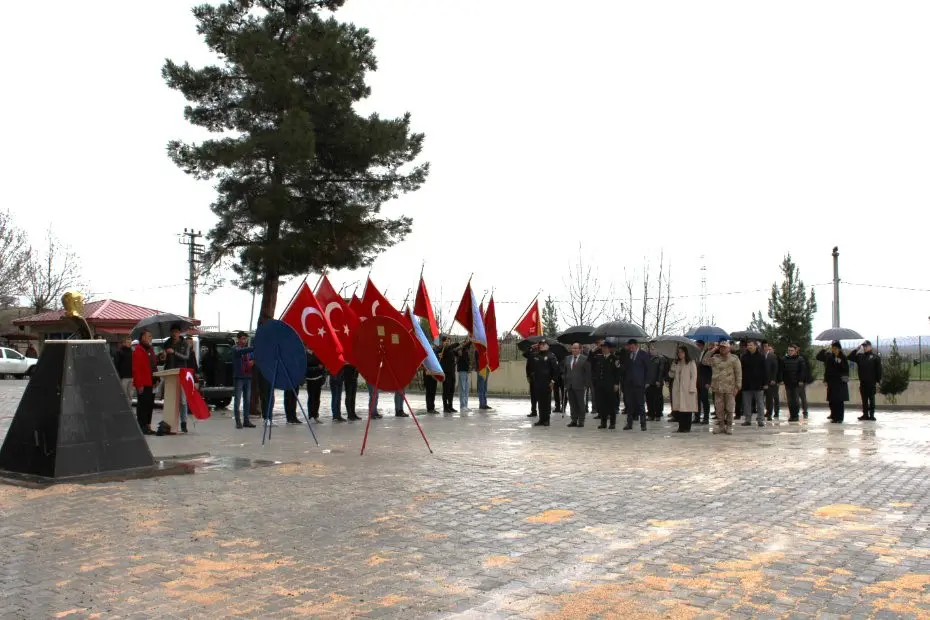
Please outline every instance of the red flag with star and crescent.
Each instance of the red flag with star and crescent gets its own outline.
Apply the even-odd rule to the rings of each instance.
[[[514,330],[525,339],[534,336],[540,336],[543,332],[538,300],[537,300],[517,325]]]
[[[194,417],[199,420],[204,420],[209,418],[211,414],[207,405],[196,385],[192,370],[188,368],[182,368],[179,374],[179,379],[183,391],[186,398],[189,410]]]
[[[316,297],[325,317],[331,324],[342,347],[344,359],[349,363],[353,363],[352,351],[353,335],[360,322],[355,312],[336,290],[324,274],[316,293]]]
[[[354,312],[356,317],[360,320],[364,320],[363,306],[361,301],[353,291],[352,297],[348,304],[349,308]]]
[[[390,303],[376,287],[369,277],[361,301],[362,310],[359,314],[359,318],[369,318],[377,315],[386,316],[397,321],[409,331],[412,327],[409,317],[402,314],[395,308]]]
[[[298,293],[282,315],[281,320],[290,326],[297,332],[305,346],[313,351],[330,373],[334,375],[338,373],[346,363],[343,354],[343,349],[333,327],[306,281],[302,285]]]
[[[440,332],[429,295],[422,275],[421,275],[415,299],[414,308],[414,314],[427,320],[430,328],[431,336],[434,340],[440,337]]]

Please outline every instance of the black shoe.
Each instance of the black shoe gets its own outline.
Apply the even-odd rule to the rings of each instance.
[[[529,414],[528,413],[527,417],[537,417],[537,413],[533,412]]]
[[[641,428],[642,431],[647,431],[647,427],[646,425],[642,425]]]
[[[379,413],[375,413],[370,416],[374,419],[382,419],[383,417],[384,416]]]
[[[867,421],[870,419],[869,416],[864,414],[864,415],[857,418],[860,421]]]
[[[613,423],[612,423],[607,427],[609,431],[610,430],[614,430],[616,429],[616,425]]]
[[[489,406],[485,405],[486,406],[479,406],[479,410],[489,410],[493,409]]]
[[[745,421],[740,425],[745,426],[751,426],[751,421],[747,420],[748,421]]]
[[[632,430],[632,425],[626,425],[628,426],[624,426],[622,430],[626,431],[627,430]]]
[[[573,421],[566,425],[568,426],[566,427],[573,428],[580,426],[574,421]]]
[[[803,415],[804,419],[808,419],[809,416],[808,412],[803,412]]]
[[[292,418],[294,419],[287,420],[286,423],[288,424],[292,424],[297,425],[302,424],[302,422],[296,418]],[[312,417],[311,417],[310,419],[316,419]]]
[[[247,420],[246,419],[243,423],[243,427],[246,428],[256,428],[256,424],[255,426],[251,421]]]
[[[438,412],[434,409],[428,409],[427,408],[426,413],[431,414],[438,414]]]
[[[789,417],[788,421],[791,422],[798,422],[800,421],[799,417],[795,416],[793,417]]]
[[[236,429],[242,429],[243,427],[243,425],[241,421],[236,421],[235,426]]]
[[[452,408],[450,408],[448,412],[451,413],[457,413],[458,411],[456,409]]]
[[[395,417],[404,418],[411,417],[405,412],[401,411],[395,413]]]
[[[549,423],[547,422],[539,421],[532,425],[535,426],[549,426]]]
[[[873,414],[872,416],[870,416],[868,421],[876,421],[876,419]]]
[[[181,422],[180,427],[181,433],[187,433],[188,431],[186,422]]]
[[[348,420],[353,421],[360,421],[363,419],[355,414],[349,414],[347,417]]]
[[[602,423],[596,428],[601,429],[605,429],[607,428],[607,424],[606,423]]]
[[[145,435],[155,435],[156,433],[149,427],[144,427],[146,428],[142,428],[142,433]]]
[[[346,419],[344,418],[340,415],[341,416],[334,416],[331,420],[335,423],[339,423],[346,422]]]
[[[584,427],[584,422],[581,422],[577,424],[577,427],[582,428]]]

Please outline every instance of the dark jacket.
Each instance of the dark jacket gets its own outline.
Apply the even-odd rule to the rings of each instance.
[[[317,356],[312,352],[308,351],[306,356],[307,362],[305,377],[307,381],[322,381],[326,375],[326,371],[324,366]]]
[[[444,373],[448,376],[455,374],[457,363],[457,356],[456,352],[460,348],[460,344],[449,344],[444,347],[440,346],[437,355]]]
[[[758,348],[754,354],[747,349],[740,358],[742,370],[742,382],[741,389],[744,391],[756,391],[763,390],[767,385],[767,376],[765,360],[764,356]]]
[[[120,379],[130,379],[133,377],[132,356],[132,348],[121,346],[114,356],[114,365]]]
[[[826,348],[817,353],[816,359],[824,363],[824,380],[827,385],[827,398],[829,402],[849,401],[849,395],[848,382],[849,374],[849,365],[848,360],[845,355],[841,352],[839,357],[834,356],[831,351]]]
[[[649,363],[649,372],[647,378],[647,385],[654,385],[657,383],[663,383],[668,380],[668,374],[670,366],[668,359],[665,356],[656,354],[657,355],[650,354]]]
[[[178,341],[167,340],[164,344],[164,349],[172,349],[173,353],[166,354],[165,359],[165,370],[181,368],[188,368],[190,357],[192,353],[188,344],[182,337]]]
[[[456,370],[460,372],[469,372],[472,367],[472,361],[474,350],[470,344],[459,348],[456,365]]]
[[[792,357],[786,355],[782,361],[782,379],[786,388],[794,388],[807,383],[810,374],[809,365],[805,357],[801,355]]]
[[[767,385],[770,386],[773,382],[777,384],[782,382],[782,371],[780,361],[777,355],[774,353],[766,353],[764,358],[765,362]]]
[[[711,385],[713,372],[712,367],[702,363],[706,355],[709,355],[709,349],[706,348],[700,352],[696,361],[698,370],[698,388],[701,389]]]
[[[882,367],[881,358],[873,352],[868,353],[855,351],[849,354],[848,360],[856,364],[858,369],[858,377],[861,385],[873,387],[880,383],[882,379]]]
[[[237,345],[232,348],[233,354],[233,362],[234,378],[252,378],[253,355],[254,347],[241,347]]]
[[[622,381],[622,362],[620,357],[616,353],[612,353],[608,356],[599,355],[599,359],[597,364],[591,363],[593,356],[588,358],[591,369],[592,382],[594,387],[607,387],[620,385]]]
[[[635,356],[631,353],[627,364],[624,381],[624,386],[628,388],[641,389],[645,388],[648,383],[650,368],[650,356],[648,352],[640,349],[636,352]]]
[[[560,373],[557,358],[552,352],[548,351],[544,353],[538,352],[533,352],[528,355],[526,365],[526,374],[533,389],[539,389],[550,384],[548,382],[554,382]]]

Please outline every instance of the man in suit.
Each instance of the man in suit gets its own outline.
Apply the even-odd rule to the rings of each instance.
[[[571,355],[562,360],[562,378],[567,399],[570,409],[571,421],[567,426],[572,427],[583,427],[585,420],[585,408],[584,404],[585,390],[592,387],[591,368],[587,356],[581,354],[581,347],[579,343],[572,343],[571,348]]]
[[[625,404],[627,413],[627,424],[623,430],[632,430],[635,419],[640,421],[641,430],[646,431],[645,391],[648,381],[650,366],[649,354],[640,350],[638,343],[635,339],[630,339],[627,343],[627,348],[629,352],[629,359],[625,374],[624,387]]]

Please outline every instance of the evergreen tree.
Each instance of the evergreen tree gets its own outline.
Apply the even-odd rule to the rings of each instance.
[[[763,319],[761,311],[753,314],[750,328],[762,332],[766,338],[776,349],[779,355],[783,355],[790,343],[798,344],[803,352],[809,353],[812,339],[812,322],[817,309],[815,293],[812,287],[808,294],[798,268],[789,253],[783,260],[780,268],[783,278],[781,284],[773,283],[768,304],[767,320]]]
[[[889,403],[895,404],[898,396],[906,390],[909,384],[910,376],[910,362],[901,356],[895,339],[888,357],[882,359],[882,380],[879,389]]]
[[[384,202],[420,187],[428,175],[428,163],[414,164],[422,149],[424,135],[410,132],[410,114],[398,119],[381,119],[376,113],[364,118],[355,112],[354,105],[371,94],[364,77],[376,68],[374,41],[366,30],[322,14],[340,9],[346,0],[229,0],[216,5],[202,4],[193,9],[199,33],[221,62],[200,69],[166,60],[162,73],[169,87],[181,92],[190,103],[183,112],[191,124],[225,135],[195,144],[168,143],[169,157],[185,172],[199,179],[216,179],[217,197],[211,208],[219,219],[209,235],[208,261],[213,265],[230,260],[241,288],[262,287],[261,313],[273,317],[281,278],[329,268],[356,268],[370,265],[378,254],[403,239],[411,229],[412,219],[379,217]]]
[[[542,312],[543,330],[545,336],[556,337],[559,332],[559,324],[558,313],[555,301],[547,295]]]

